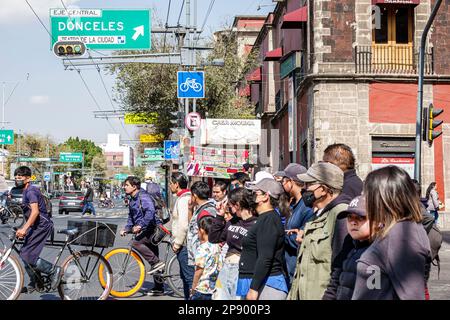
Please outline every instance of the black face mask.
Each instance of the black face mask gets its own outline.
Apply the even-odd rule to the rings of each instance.
[[[321,187],[320,185],[319,187],[314,190],[310,191],[308,191],[305,189],[301,190],[302,198],[306,207],[313,208],[315,202],[321,198],[316,198],[315,194],[314,193],[317,189]]]
[[[20,189],[21,189],[25,187],[25,181],[23,180],[15,180],[15,186]]]
[[[253,208],[251,209],[256,210],[256,208],[258,205],[258,203],[256,203],[256,198],[257,196],[254,192],[249,200],[249,204],[250,208]]]

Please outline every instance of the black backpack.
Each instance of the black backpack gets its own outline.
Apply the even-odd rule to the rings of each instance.
[[[43,196],[46,208],[46,212],[51,218],[52,214],[52,205],[48,197],[44,195],[41,196]]]

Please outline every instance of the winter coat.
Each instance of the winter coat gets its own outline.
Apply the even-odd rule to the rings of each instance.
[[[352,169],[345,172],[344,173],[344,182],[343,189],[341,193],[348,195],[352,199],[360,195],[361,195],[363,187],[363,183],[361,179],[357,176],[356,171],[355,169]]]
[[[332,262],[341,251],[345,238],[348,234],[345,219],[337,219],[338,214],[347,209],[349,203],[352,199],[345,194],[341,194],[324,208],[321,214],[306,224],[304,231],[304,236],[297,259],[296,269],[289,294],[287,299],[294,300],[321,300],[330,280]]]
[[[361,256],[357,264],[357,276],[352,300],[425,300],[426,277],[426,273],[431,262],[430,251],[430,246],[427,234],[422,224],[411,221],[400,221],[393,226],[385,237],[376,239],[372,244]]]
[[[355,286],[357,271],[357,261],[370,245],[370,241],[363,241],[353,240],[349,234],[345,239],[342,252],[340,254],[345,260],[341,263],[337,264],[333,269],[330,282],[322,299],[325,300],[351,300]]]

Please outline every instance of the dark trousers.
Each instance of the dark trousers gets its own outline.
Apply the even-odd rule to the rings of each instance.
[[[177,259],[179,263],[180,271],[180,275],[183,282],[185,300],[188,300],[190,295],[190,289],[192,285],[194,274],[194,266],[192,266],[188,265],[188,254],[187,249],[184,245],[181,249],[177,254]]]
[[[153,228],[145,231],[140,234],[136,238],[133,242],[132,247],[136,249],[143,257],[144,259],[148,261],[151,266],[159,262],[159,252],[158,247],[151,243],[151,238],[153,234]]]
[[[197,291],[196,290],[190,299],[191,300],[212,300],[212,294],[204,294]]]

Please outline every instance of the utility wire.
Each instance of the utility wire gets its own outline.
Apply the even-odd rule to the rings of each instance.
[[[179,25],[180,21],[184,6],[185,2],[185,0],[183,0],[181,8],[178,19],[177,23],[177,27],[181,26]]]

